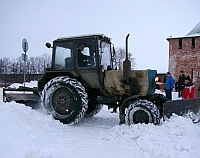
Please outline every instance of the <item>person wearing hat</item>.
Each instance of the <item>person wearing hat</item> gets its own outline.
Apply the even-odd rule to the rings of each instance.
[[[194,85],[191,80],[190,77],[191,76],[187,76],[185,79],[185,86],[182,93],[182,99],[190,99],[194,98]]]
[[[172,77],[170,72],[167,72],[166,83],[165,89],[166,97],[167,98],[170,100],[172,100],[172,91],[174,87],[175,83],[173,77]]]
[[[180,71],[180,75],[179,76],[177,86],[178,86],[177,90],[178,88],[178,97],[180,98],[182,96],[182,92],[184,88],[185,84],[185,80],[186,76],[184,75],[184,71]]]

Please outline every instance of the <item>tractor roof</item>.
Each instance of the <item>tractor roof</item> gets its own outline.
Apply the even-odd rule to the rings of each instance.
[[[95,34],[91,34],[79,35],[75,36],[61,37],[57,38],[56,42],[57,41],[68,40],[76,39],[89,38],[99,37],[101,39],[105,39],[105,40],[110,42],[111,40],[112,39],[108,37],[103,34],[99,34],[97,33]]]
[[[101,34],[95,33],[97,34],[92,34],[78,35],[74,36],[60,37],[56,39],[58,40],[62,40],[73,39],[77,39],[85,37],[92,37],[97,36],[101,37],[102,36],[103,37],[105,35]]]

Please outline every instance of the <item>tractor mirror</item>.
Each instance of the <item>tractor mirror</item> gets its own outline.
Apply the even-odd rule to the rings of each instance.
[[[52,48],[50,43],[47,43],[45,44],[47,48]]]

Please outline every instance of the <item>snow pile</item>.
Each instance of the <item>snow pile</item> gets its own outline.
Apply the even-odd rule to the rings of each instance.
[[[37,83],[39,82],[35,81],[31,81],[29,82],[25,82],[25,86],[28,87],[32,87],[30,88],[37,87]],[[19,88],[19,86],[24,86],[24,84],[16,83],[13,84],[8,87],[13,88]]]
[[[112,131],[109,136],[109,140],[116,140],[118,144],[123,144],[127,146],[129,150],[133,150],[137,158],[138,157],[147,157],[145,158],[152,157],[176,157],[180,158],[185,157],[200,157],[200,151],[197,151],[197,148],[200,144],[200,140],[198,139],[200,136],[200,127],[192,123],[191,119],[184,118],[176,115],[173,115],[169,120],[165,121],[162,125],[158,126],[154,126],[153,124],[145,125],[147,124],[141,124],[131,125],[130,127],[126,126],[117,126],[111,129]]]

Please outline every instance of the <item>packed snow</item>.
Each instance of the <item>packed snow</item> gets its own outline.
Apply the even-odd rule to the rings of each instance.
[[[193,123],[191,119],[178,116],[174,114],[171,118],[161,122],[161,125],[157,126],[150,124],[137,124],[129,126],[127,125],[118,125],[119,123],[118,113],[111,113],[111,109],[108,110],[106,106],[104,106],[101,112],[91,118],[84,118],[76,125],[65,125],[54,119],[49,115],[47,115],[44,109],[33,110],[29,107],[14,102],[6,103],[2,103],[2,89],[0,89],[0,147],[0,157],[5,158],[75,158],[79,157],[92,158],[108,158],[112,157],[117,158],[127,158],[131,157],[142,158],[200,158],[200,123]],[[31,87],[37,86],[36,82],[33,82],[25,84]],[[173,99],[177,99],[177,93],[173,92]],[[12,87],[17,87],[20,85],[16,84]]]

